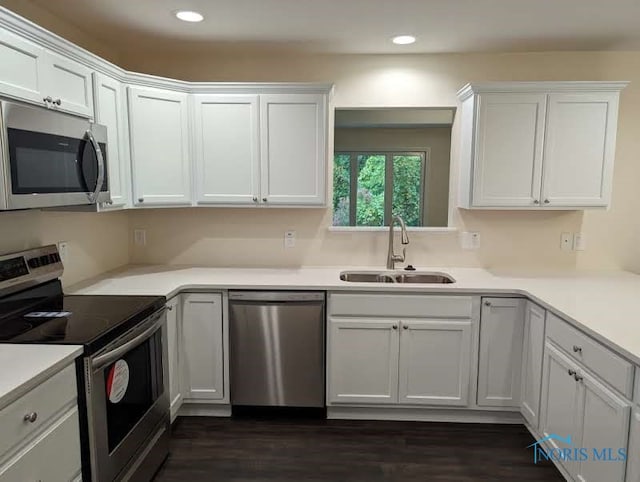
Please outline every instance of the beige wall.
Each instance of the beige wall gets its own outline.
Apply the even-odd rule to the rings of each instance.
[[[209,57],[205,55],[125,54],[122,62],[130,69],[191,80],[240,81],[327,81],[336,83],[334,102],[336,107],[413,106],[456,106],[456,91],[468,81],[507,80],[631,80],[631,85],[622,93],[612,208],[606,211],[536,213],[532,212],[473,212],[453,210],[451,223],[461,229],[480,231],[483,247],[477,252],[461,251],[456,233],[413,233],[409,248],[410,262],[420,265],[479,265],[495,268],[525,267],[602,269],[623,267],[640,271],[640,227],[637,218],[640,202],[636,185],[640,176],[640,53],[557,52],[544,53],[365,56],[292,56],[242,55]],[[193,211],[174,210],[132,213],[131,227],[144,226],[149,230],[150,242],[148,248],[132,248],[132,261],[246,265],[311,264],[383,264],[386,252],[386,239],[383,233],[334,233],[327,230],[332,218],[327,211],[201,209]],[[588,249],[580,253],[560,251],[560,236],[563,231],[587,233]],[[455,196],[459,123],[454,124],[452,153],[453,173],[451,196]],[[283,250],[282,236],[286,229],[296,229],[301,240],[294,250]]]
[[[427,222],[426,226],[435,226],[446,227],[448,222],[449,179],[450,167],[451,127],[430,127],[426,128],[335,128],[334,143],[334,151],[360,151],[368,149],[391,150],[400,150],[429,152],[427,163],[426,181],[425,186],[426,202],[425,211]]]
[[[66,286],[108,270],[129,263],[128,228],[127,213],[67,213],[32,211],[18,211],[16,212],[0,212],[0,250],[2,254],[64,241],[68,241],[68,256],[63,277],[63,281]]]

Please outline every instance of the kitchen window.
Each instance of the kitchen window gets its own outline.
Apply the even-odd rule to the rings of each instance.
[[[387,226],[393,214],[402,216],[408,226],[418,227],[427,225],[425,205],[425,193],[428,151],[417,152],[397,151],[374,152],[336,152],[334,158],[333,181],[334,190],[333,197],[333,226]]]

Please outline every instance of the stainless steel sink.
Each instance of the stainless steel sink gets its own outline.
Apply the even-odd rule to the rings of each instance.
[[[375,283],[397,283],[401,284],[408,283],[437,284],[445,284],[456,283],[453,278],[444,273],[428,272],[378,272],[356,271],[346,271],[339,274],[342,281],[352,282]]]

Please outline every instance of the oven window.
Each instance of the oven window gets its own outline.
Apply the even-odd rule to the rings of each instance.
[[[8,140],[12,187],[12,194],[34,194],[88,192],[94,190],[97,182],[98,170],[96,155],[90,143],[86,140],[9,128],[8,133]],[[106,167],[106,145],[100,143],[105,159]],[[101,190],[107,190],[106,179]]]
[[[159,391],[157,387],[157,347],[161,340],[161,333],[159,332],[147,341],[130,351],[120,359],[107,367],[103,371],[107,411],[108,443],[110,454],[126,436],[154,403],[158,396]]]

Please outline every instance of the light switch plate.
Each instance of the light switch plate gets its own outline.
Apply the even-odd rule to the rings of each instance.
[[[146,230],[142,229],[135,229],[134,232],[134,244],[138,246],[145,246],[146,244]]]
[[[296,246],[296,232],[294,231],[286,231],[284,237],[284,247],[288,249],[293,248]]]
[[[583,233],[574,233],[573,238],[573,249],[577,251],[582,251],[586,250],[587,244],[586,239],[586,235]]]
[[[60,258],[63,264],[68,260],[69,253],[68,242],[64,241],[60,241],[57,245]]]
[[[462,249],[467,250],[476,250],[480,248],[480,232],[461,232],[460,236],[460,240]]]

